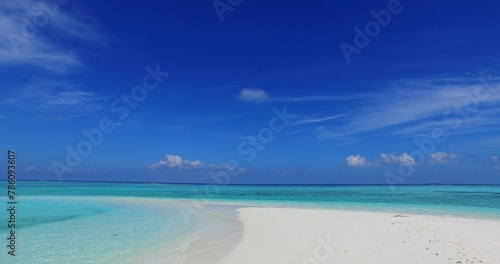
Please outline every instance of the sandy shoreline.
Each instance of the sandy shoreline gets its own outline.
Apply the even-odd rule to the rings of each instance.
[[[452,217],[413,215],[398,215],[392,214],[321,209],[271,208],[250,207],[238,209],[240,219],[243,224],[244,231],[240,242],[224,257],[216,259],[208,254],[204,258],[207,264],[213,263],[224,264],[285,264],[298,263],[302,264],[365,263],[377,264],[402,263],[500,263],[500,221]]]
[[[440,263],[489,263],[496,264],[500,263],[500,219],[484,219],[450,216],[422,215],[328,209],[248,207],[220,204],[212,204],[201,206],[188,203],[180,203],[186,206],[197,209],[204,226],[203,231],[190,238],[184,238],[184,242],[177,245],[182,251],[181,257],[174,264],[337,264]],[[169,254],[161,247],[135,259],[132,263],[166,263],[173,264],[171,260],[166,261],[165,256]]]

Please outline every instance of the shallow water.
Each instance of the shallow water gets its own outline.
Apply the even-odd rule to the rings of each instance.
[[[59,196],[28,196],[19,198],[17,208],[16,245],[16,257],[7,254],[7,249],[3,246],[0,258],[0,263],[45,263],[49,264],[68,263],[125,263],[157,247],[168,248],[165,242],[170,240],[172,252],[169,256],[173,264],[178,256],[175,247],[187,236],[193,236],[193,227],[185,222],[178,206],[174,205],[149,203],[145,201],[136,202],[104,197],[100,198]],[[8,237],[8,230],[6,225],[2,225],[0,232],[2,238]],[[2,218],[2,222],[7,222],[7,218]]]
[[[221,228],[216,217],[235,217],[234,208],[204,206],[204,202],[240,205],[294,207],[334,208],[341,209],[458,216],[500,219],[500,186],[398,186],[394,189],[384,186],[253,186],[141,184],[38,182],[20,182],[17,189],[16,234],[16,257],[7,256],[7,248],[3,245],[0,254],[0,263],[129,263],[138,256],[159,248],[166,253],[161,257],[168,263],[174,263],[185,250],[190,241],[197,239],[204,228]],[[7,213],[0,213],[0,236],[6,244],[7,231]],[[0,203],[6,207],[7,196],[0,197]],[[0,188],[6,189],[5,183],[1,183]]]

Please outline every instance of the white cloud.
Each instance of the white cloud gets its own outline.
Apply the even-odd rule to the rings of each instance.
[[[242,172],[246,170],[246,168],[239,167],[235,167],[230,164],[226,163],[218,165],[219,164],[205,163],[198,160],[190,160],[184,159],[177,155],[166,154],[166,159],[150,165],[149,164],[148,169],[153,170],[169,169],[186,170],[221,170],[232,171],[236,170]]]
[[[240,92],[238,96],[238,99],[244,101],[254,102],[258,104],[260,104],[264,102],[268,99],[268,97],[265,91],[261,89],[243,88]]]
[[[346,158],[346,162],[348,167],[361,167],[374,166],[387,165],[410,166],[415,166],[416,164],[414,157],[405,152],[400,155],[396,155],[393,153],[388,154],[384,153],[380,153],[380,159],[370,161],[360,155],[352,155]],[[461,156],[454,153],[438,152],[431,155],[427,161],[431,164],[447,164],[452,163],[456,164]]]
[[[400,155],[396,155],[393,153],[389,154],[381,153],[381,159],[379,160],[368,161],[360,155],[352,155],[346,158],[347,166],[350,167],[358,167],[377,166],[385,164],[403,165],[408,166],[415,166],[415,161],[413,157],[406,153]]]
[[[164,167],[171,168],[185,169],[200,168],[205,165],[200,161],[198,160],[185,160],[180,157],[181,156],[167,154],[165,160],[162,160],[157,163],[153,164],[148,167],[149,168],[153,170]]]
[[[365,158],[358,154],[359,155],[352,155],[346,158],[346,162],[348,167],[364,167],[371,166],[371,163],[367,162]]]
[[[445,164],[452,163],[456,164],[461,156],[457,154],[452,153],[440,152],[436,152],[429,157],[428,162],[432,164]]]
[[[415,162],[414,158],[405,152],[405,153],[402,154],[398,156],[393,153],[388,154],[382,153],[381,154],[381,158],[383,163],[410,166],[414,166]]]

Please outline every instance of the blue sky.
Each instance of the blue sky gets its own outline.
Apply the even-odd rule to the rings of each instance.
[[[390,183],[500,183],[500,71],[500,23],[498,16],[500,5],[497,1],[439,3],[427,1],[161,1],[78,1],[3,1],[0,5],[0,84],[2,88],[0,115],[2,147],[17,150],[19,179],[236,183]]]

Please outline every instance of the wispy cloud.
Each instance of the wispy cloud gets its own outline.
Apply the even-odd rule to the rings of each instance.
[[[269,95],[264,89],[243,88],[237,96],[239,100],[253,102],[257,103],[272,102],[297,103],[319,102],[336,101],[344,101],[365,100],[371,97],[369,94],[360,94],[338,95],[296,95],[292,96],[288,95]]]
[[[64,38],[72,39],[76,39],[85,43],[104,47],[108,47],[110,44],[108,39],[105,35],[100,32],[99,22],[88,16],[82,17],[78,16],[74,13],[65,13],[61,12],[54,16],[51,23],[52,26],[59,35]]]
[[[177,122],[184,123],[207,123],[219,121],[223,121],[228,119],[235,118],[243,117],[245,115],[212,115],[210,116],[201,116],[185,118],[180,118],[182,119],[177,120]]]
[[[319,123],[331,120],[336,119],[343,116],[345,114],[340,114],[338,115],[330,116],[319,118],[306,118],[302,120],[300,120],[292,124],[295,125],[308,124],[315,123]]]
[[[64,41],[76,39],[82,43],[105,45],[105,37],[94,28],[89,21],[82,18],[75,13],[70,13],[68,9],[58,4],[54,1],[40,1],[29,0],[25,1],[0,1],[0,35],[4,36],[0,40],[0,65],[15,66],[35,66],[53,72],[64,73],[83,65],[75,50],[68,49]]]
[[[404,80],[388,84],[386,89],[376,94],[371,94],[369,98],[363,99],[358,108],[348,110],[350,114],[343,117],[344,123],[333,127],[323,127],[318,130],[317,139],[331,139],[339,135],[351,135],[383,129],[392,129],[388,134],[397,135],[414,135],[429,132],[436,128],[441,128],[453,126],[459,122],[463,131],[470,131],[466,129],[473,127],[477,129],[487,126],[495,125],[498,131],[500,128],[497,114],[500,110],[500,79],[491,79],[488,88],[490,92],[489,96],[480,100],[476,98],[477,91],[484,88],[479,78],[463,77],[465,78],[450,78],[422,80]]]
[[[442,116],[448,108],[453,109],[453,105],[460,105],[467,96],[472,96],[475,87],[442,87],[442,88],[419,90],[406,90],[398,92],[391,99],[381,98],[375,98],[372,102],[372,106],[361,110],[358,115],[352,118],[350,125],[357,132],[369,131],[422,120],[429,118],[438,117]]]
[[[311,102],[332,101],[341,101],[362,100],[370,97],[365,94],[359,94],[355,95],[353,94],[351,95],[323,95],[301,96],[283,96],[271,97],[269,101],[293,102],[294,103]]]
[[[338,139],[344,137],[348,135],[348,133],[342,133],[339,128],[339,130],[332,130],[323,125],[324,126],[320,126],[315,129],[316,137],[317,140],[321,140]]]
[[[491,150],[496,150],[500,148],[500,139],[498,136],[494,135],[495,136],[491,136],[480,139],[471,139],[467,141],[457,143],[452,146],[455,149],[461,149],[470,151]]]
[[[48,82],[17,89],[12,96],[10,96],[2,103],[14,105],[22,109],[27,110],[50,112],[63,112],[66,114],[74,114],[85,113],[99,110],[103,108],[100,102],[109,98],[106,96],[101,96],[84,90],[77,85],[65,82]]]
[[[25,169],[26,172],[33,172],[40,171],[42,170],[34,166],[27,166]]]
[[[500,160],[498,156],[491,156],[490,159],[491,161],[494,165],[493,169],[496,170],[500,170],[500,168],[497,164],[499,163],[499,159]]]
[[[447,133],[449,135],[453,134],[457,135],[470,134],[474,134],[486,132],[492,132],[500,130],[500,121],[497,117],[500,113],[500,109],[488,109],[479,111],[467,116],[449,115],[450,118],[434,120],[426,120],[414,124],[410,124],[400,127],[396,127],[389,132],[390,135],[397,136],[423,136],[428,135],[435,129],[441,128],[442,129],[447,129]],[[448,129],[448,128],[452,127],[452,129]]]

